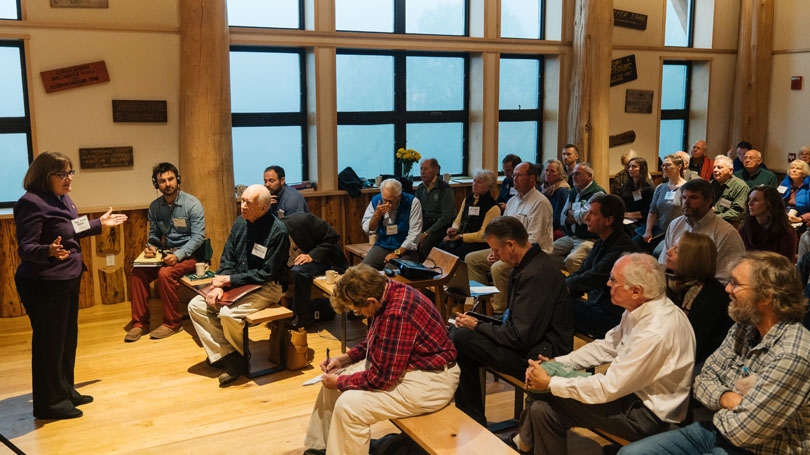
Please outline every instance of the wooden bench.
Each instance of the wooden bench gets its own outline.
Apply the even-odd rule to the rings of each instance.
[[[251,378],[284,370],[286,368],[284,360],[285,353],[285,349],[281,349],[281,361],[279,365],[271,362],[263,362],[263,367],[257,368],[252,368],[252,363],[259,363],[257,362],[251,362],[252,354],[258,354],[259,352],[255,352],[251,353],[249,333],[249,328],[262,323],[281,320],[293,317],[293,312],[287,308],[277,304],[275,304],[246,316],[243,331],[243,342],[245,369],[247,378]],[[257,356],[257,360],[262,359],[267,359],[269,352],[269,343],[261,344],[266,347],[268,355]],[[287,330],[283,326],[282,330]],[[259,351],[264,354],[263,350]]]
[[[356,263],[360,263],[365,258],[372,246],[372,245],[367,242],[366,243],[352,244],[346,245],[344,249],[350,266],[356,265],[355,259],[358,259]]]
[[[398,419],[391,419],[392,423],[411,438],[431,455],[444,455],[455,454],[474,455],[479,454],[484,455],[517,454],[514,450],[504,443],[494,434],[482,426],[451,403],[441,410],[423,415]]]

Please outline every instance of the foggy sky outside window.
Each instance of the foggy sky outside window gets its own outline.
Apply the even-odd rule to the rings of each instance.
[[[692,10],[693,6],[691,0],[667,0],[666,15],[665,38],[664,46],[687,47],[691,46],[689,32],[691,28],[690,23],[693,17]]]
[[[0,204],[10,207],[24,192],[22,185],[22,179],[26,172],[29,164],[28,127],[30,120],[26,117],[21,60],[21,44],[16,42],[9,46],[0,46],[0,73],[0,130],[5,132],[0,135],[0,158],[3,164],[0,168]]]
[[[404,4],[404,19],[395,17],[396,1],[392,0],[335,0],[335,16],[336,30],[341,31],[427,34],[465,36],[466,0],[401,0]]]
[[[299,6],[300,0],[227,0],[228,25],[233,26],[300,29]]]
[[[335,22],[336,30],[343,31],[384,32],[390,33],[394,32],[394,0],[335,0]]]
[[[345,54],[338,54],[336,60],[337,110],[342,112],[349,111],[393,111],[394,107],[393,91],[394,77],[393,56],[385,56]]]
[[[20,19],[18,11],[18,0],[0,0],[0,19],[5,19],[18,20]]]
[[[518,155],[523,161],[534,162],[538,160],[539,123],[542,113],[539,105],[540,85],[540,60],[535,58],[531,59],[526,59],[502,57],[500,61],[499,98],[498,164],[508,154]]]
[[[662,158],[677,151],[683,150],[687,147],[686,140],[689,114],[688,107],[689,85],[689,63],[671,62],[665,62],[662,68],[661,109],[661,117],[659,135],[659,141],[658,156]]]
[[[506,38],[542,39],[541,33],[542,29],[542,15],[541,2],[545,0],[501,0],[501,37]]]
[[[424,111],[437,110],[460,110],[464,108],[464,60],[460,58],[411,56],[406,58],[406,107],[408,111],[420,110]]]

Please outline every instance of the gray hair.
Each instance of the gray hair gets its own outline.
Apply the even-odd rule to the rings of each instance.
[[[585,171],[588,175],[592,177],[594,173],[594,170],[590,163],[586,162],[580,162],[574,167],[578,167]]]
[[[557,168],[561,175],[561,179],[563,180],[567,180],[568,176],[564,166],[562,162],[560,160],[556,159],[550,159],[545,162],[544,167],[544,168],[548,166],[550,164],[556,164]]]
[[[397,180],[393,178],[385,180],[381,182],[380,187],[381,194],[385,189],[390,189],[396,192],[397,195],[401,195],[402,191],[402,184]]]
[[[795,164],[801,167],[802,168],[802,172],[804,176],[810,176],[810,165],[806,162],[800,159],[795,159],[797,160],[792,161],[789,166],[793,166]]]
[[[683,151],[678,151],[673,154],[680,156],[683,161],[685,166],[688,166],[690,162],[691,158],[691,157],[687,152]]]
[[[718,162],[722,162],[724,167],[733,169],[733,160],[727,156],[725,155],[717,155],[714,160],[716,165]]]
[[[497,178],[496,174],[492,171],[488,169],[477,169],[473,174],[474,179],[481,179],[486,183],[487,187],[491,189],[497,185]]]
[[[664,271],[662,265],[658,263],[657,259],[649,254],[639,253],[634,253],[623,256],[630,260],[623,269],[624,280],[627,286],[637,286],[643,289],[642,295],[646,298],[650,300],[660,297],[665,294],[666,286],[666,280]]]

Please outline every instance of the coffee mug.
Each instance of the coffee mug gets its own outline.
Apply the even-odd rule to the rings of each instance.
[[[374,245],[376,244],[377,238],[377,234],[370,234],[369,237],[369,244],[373,246]]]
[[[325,272],[326,276],[326,283],[329,284],[334,284],[336,281],[338,276],[338,272],[334,270],[328,270]]]
[[[798,213],[796,209],[790,209],[788,213],[789,216],[793,217],[797,217]]]
[[[444,173],[443,176],[443,180],[448,183],[449,183],[452,177],[453,176],[449,173]]]
[[[204,263],[196,263],[195,266],[195,274],[199,277],[204,276],[207,271],[209,267],[208,264]]]
[[[377,177],[376,175],[375,182],[377,187],[381,187],[380,186],[382,182],[382,177],[383,176],[379,175]]]

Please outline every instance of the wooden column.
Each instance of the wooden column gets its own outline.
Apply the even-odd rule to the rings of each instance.
[[[224,245],[236,215],[231,132],[229,65],[229,34],[226,12],[226,0],[180,0],[181,27],[180,136],[179,168],[182,175],[182,188],[200,199],[206,212],[206,237],[211,239],[214,252],[212,263],[216,268]]]
[[[565,142],[576,143],[580,148],[580,159],[591,162],[595,171],[594,180],[605,188],[609,183],[609,98],[612,44],[613,8],[613,0],[576,0],[575,10],[571,68],[570,97],[568,121],[568,136]]]
[[[767,139],[768,115],[772,58],[774,7],[773,0],[741,0],[740,9],[737,62],[735,75],[731,126],[727,143],[733,145],[742,140],[752,143],[756,149],[762,150]]]

